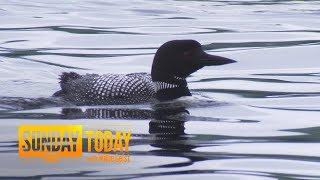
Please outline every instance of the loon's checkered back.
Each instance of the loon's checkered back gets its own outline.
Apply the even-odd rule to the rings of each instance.
[[[152,81],[150,74],[144,73],[122,74],[103,74],[105,75],[91,74],[79,75],[75,73],[71,72],[72,73],[62,73],[60,82],[62,90],[59,95],[79,105],[84,104],[96,104],[94,105],[103,104],[125,104],[140,103],[148,101],[154,97],[155,91],[155,87]]]

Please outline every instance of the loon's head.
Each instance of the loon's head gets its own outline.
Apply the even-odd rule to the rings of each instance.
[[[187,83],[185,78],[194,72],[206,66],[211,66],[222,65],[236,62],[234,60],[214,55],[211,55],[204,52],[200,43],[194,40],[175,40],[164,43],[158,50],[155,55],[153,62],[151,74],[153,82],[159,83],[158,84],[156,97],[161,100],[165,100],[177,98],[183,96],[191,95],[187,87]]]
[[[158,80],[162,80],[160,76],[174,76],[182,78],[185,78],[194,72],[206,66],[211,66],[222,65],[236,62],[234,60],[218,56],[208,54],[204,52],[200,43],[194,40],[174,40],[165,43],[158,49],[156,53],[153,61],[152,70],[152,76],[153,80],[157,81]]]

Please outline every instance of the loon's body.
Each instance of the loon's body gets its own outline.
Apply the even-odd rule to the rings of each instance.
[[[60,82],[61,90],[55,93],[54,96],[59,96],[78,105],[90,105],[113,104],[130,104],[147,102],[154,99],[161,100],[168,100],[191,95],[187,85],[186,77],[204,66],[213,65],[219,65],[236,62],[230,59],[207,54],[202,51],[200,43],[192,40],[176,40],[167,42],[158,49],[153,62],[151,74],[143,73],[121,74],[106,74],[102,75],[94,74],[90,74],[80,75],[74,72],[63,73],[60,78]]]
[[[60,78],[60,82],[62,90],[55,93],[54,96],[60,96],[67,100],[75,103],[79,105],[88,105],[111,104],[131,104],[147,102],[151,101],[156,99],[157,92],[160,99],[161,91],[171,91],[178,90],[183,87],[176,84],[172,84],[164,82],[153,82],[152,79],[151,74],[145,73],[117,74],[105,74],[101,75],[95,74],[90,74],[80,75],[74,72],[66,73],[65,71]],[[173,96],[174,96],[174,93],[169,93]],[[187,85],[186,82],[182,84]]]
[[[63,73],[61,77],[61,81],[62,89],[64,89],[64,93],[60,92],[56,93],[56,95],[61,96],[70,101],[75,102],[78,104],[129,104],[145,102],[150,100],[154,97],[155,93],[155,87],[152,81],[150,74],[144,73],[122,74],[106,74],[102,75],[94,74],[90,74],[80,75],[72,72],[70,73]]]

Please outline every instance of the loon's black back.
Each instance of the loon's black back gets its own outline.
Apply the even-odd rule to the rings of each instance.
[[[63,73],[60,78],[60,82],[61,90],[55,93],[54,96],[59,96],[78,105],[90,105],[113,104],[130,104],[146,102],[153,99],[162,100],[169,100],[185,96],[192,96],[188,88],[186,79],[189,75],[205,66],[220,65],[236,62],[233,60],[218,56],[208,54],[203,51],[200,43],[193,40],[174,40],[165,43],[158,49],[153,60],[151,75],[146,73],[118,74],[104,74],[106,75],[90,74],[80,75],[73,72],[67,73]]]
[[[154,97],[155,93],[155,88],[151,78],[151,75],[146,73],[118,74],[106,74],[102,75],[94,74],[90,74],[80,75],[71,71],[70,73],[63,73],[60,78],[61,91],[54,94],[54,96],[60,96],[78,105],[88,105],[111,104],[127,104],[140,103],[144,102],[149,101]]]

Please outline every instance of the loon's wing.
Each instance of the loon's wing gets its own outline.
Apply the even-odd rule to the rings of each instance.
[[[77,104],[85,105],[112,104],[129,104],[143,102],[150,100],[154,96],[155,90],[153,83],[151,79],[151,76],[145,73],[121,74],[107,74],[103,75],[91,74],[81,75],[74,73],[63,73],[60,78],[61,92],[57,92],[57,95],[61,94],[61,96]]]

